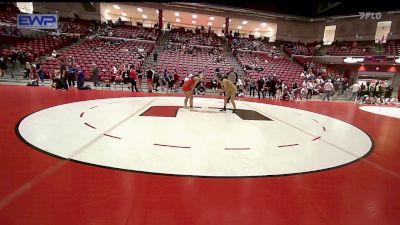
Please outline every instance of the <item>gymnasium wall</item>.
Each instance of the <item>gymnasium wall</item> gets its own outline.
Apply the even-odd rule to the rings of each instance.
[[[92,20],[92,19],[99,20],[100,20],[100,3],[98,2],[94,2],[93,7],[94,11],[88,11],[88,10],[84,8],[84,6],[82,2],[34,2],[33,4],[34,10],[35,12],[42,13],[57,13],[58,10],[58,14],[60,17],[64,17],[75,18],[75,17],[74,13],[78,14],[81,19]]]
[[[312,30],[314,35],[310,35],[310,41],[322,40],[324,32],[325,26],[336,25],[335,40],[347,40],[351,41],[356,40],[374,40],[378,22],[387,21],[392,21],[391,27],[391,31],[392,35],[389,36],[388,39],[400,39],[400,15],[383,15],[380,20],[368,19],[367,20],[363,19],[355,18],[347,19],[343,19],[330,22],[316,22],[308,24]],[[357,39],[356,34],[357,34],[362,38]]]
[[[289,41],[295,41],[308,42],[321,41],[323,37],[325,26],[332,25],[336,25],[335,40],[374,40],[377,27],[377,22],[384,21],[392,21],[391,30],[392,35],[389,36],[389,39],[400,39],[400,16],[395,14],[389,15],[382,15],[381,20],[369,19],[360,19],[357,15],[353,18],[332,20],[329,22],[316,22],[298,21],[287,19],[278,19],[269,17],[262,17],[254,15],[249,15],[243,16],[242,14],[233,12],[229,14],[217,11],[209,12],[205,9],[187,9],[185,12],[201,14],[207,14],[219,16],[264,22],[277,24],[276,39],[281,39]],[[74,18],[74,11],[83,19],[95,19],[100,20],[100,2],[94,3],[94,12],[86,10],[81,2],[34,2],[34,11],[45,13],[58,11],[59,16]],[[179,8],[171,6],[152,3],[140,3],[138,2],[133,5],[156,8],[162,8],[168,10],[179,10]],[[356,36],[358,33],[358,39]]]

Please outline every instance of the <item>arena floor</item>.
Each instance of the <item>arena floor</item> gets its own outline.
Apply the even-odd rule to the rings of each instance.
[[[202,224],[223,224],[327,225],[396,225],[400,223],[400,149],[398,145],[400,131],[399,108],[383,107],[373,109],[353,103],[312,101],[306,102],[288,102],[242,98],[237,101],[238,113],[220,111],[224,101],[220,98],[208,96],[195,98],[195,109],[191,111],[181,107],[183,103],[182,94],[157,94],[104,91],[53,90],[47,87],[32,87],[0,85],[1,110],[0,175],[0,224],[147,224],[151,225]]]

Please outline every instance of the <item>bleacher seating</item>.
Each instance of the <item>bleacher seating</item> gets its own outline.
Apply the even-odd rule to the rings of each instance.
[[[17,13],[19,13],[19,9],[13,5],[11,4],[0,4],[0,23],[11,24],[16,24],[17,19],[16,18]]]
[[[289,55],[311,55],[310,51],[309,50],[305,44],[300,42],[286,42],[284,46],[284,48],[285,52]]]
[[[5,44],[9,45],[14,46],[19,43],[28,42],[33,39],[19,36],[13,36],[0,34],[0,36],[1,44]],[[0,53],[1,55],[1,51]]]
[[[92,28],[92,21],[88,20],[79,19],[61,18],[60,17],[59,24],[59,29],[60,33],[65,33],[74,34],[85,35],[89,33],[89,29]]]
[[[100,36],[116,37],[121,38],[134,39],[153,40],[153,41],[157,40],[159,33],[159,31],[153,28],[142,27],[132,26],[120,26],[110,27],[109,25],[109,27],[101,29],[98,34]]]
[[[74,42],[76,39],[68,37],[63,37],[47,36],[45,37],[31,40],[27,41],[27,40],[23,38],[20,42],[15,43],[15,46],[12,47],[7,49],[2,49],[4,50],[0,53],[3,55],[7,57],[11,55],[12,51],[17,50],[15,51],[19,51],[30,52],[32,55],[32,57],[27,59],[29,60],[27,61],[31,61],[37,58],[50,53],[52,51],[56,49],[58,49],[68,45]]]
[[[173,29],[170,34],[168,42],[171,43],[179,43],[191,45],[202,46],[209,46],[220,47],[221,45],[220,41],[217,35],[210,31],[210,33],[206,32],[202,32],[196,33],[191,30],[177,29]]]
[[[219,68],[221,73],[226,73],[230,70],[228,69],[233,66],[226,58],[224,54],[221,49],[217,50],[219,53],[215,55],[209,52],[212,51],[212,48],[203,47],[196,50],[194,50],[193,54],[185,53],[184,54],[184,50],[168,51],[164,51],[160,53],[156,66],[157,71],[160,73],[166,69],[170,72],[174,72],[176,68],[178,74],[182,79],[191,73],[192,74],[196,74],[203,70],[206,83],[209,82],[211,77],[215,74],[215,70]],[[220,55],[221,59],[220,62],[217,62],[216,57]]]
[[[400,54],[400,41],[398,40],[390,40],[392,41],[388,41],[385,47],[385,51],[386,55],[387,55],[394,56],[392,55],[399,56]]]
[[[296,61],[300,64],[308,68],[310,68],[311,67],[313,74],[319,75],[324,77],[327,73],[326,68],[327,70],[326,66],[316,60],[314,59],[316,58],[309,57],[305,57],[295,56],[294,59]],[[324,71],[325,68],[325,73]]]
[[[257,78],[260,76],[268,76],[276,74],[281,80],[285,81],[300,80],[300,75],[303,70],[301,66],[291,61],[287,58],[282,56],[280,57],[276,56],[270,57],[268,54],[259,52],[240,52],[237,56],[239,62],[243,68],[254,63],[256,61],[258,67],[262,67],[263,71],[249,70],[246,71],[246,75],[249,77],[253,76]]]
[[[374,55],[375,53],[374,49],[373,47],[374,43],[370,41],[366,41],[352,42],[346,41],[348,42],[341,42],[336,45],[332,46],[327,52],[328,55],[341,56],[359,56]]]
[[[273,45],[269,44],[264,40],[259,39],[241,38],[233,38],[231,42],[231,46],[232,48],[236,48],[238,50],[248,50],[255,51],[270,52],[276,50],[276,47]]]
[[[141,66],[154,47],[155,43],[154,42],[132,41],[127,41],[108,39],[97,38],[92,40],[90,39],[76,45],[64,52],[60,57],[66,59],[71,56],[75,59],[75,63],[83,69],[86,79],[90,79],[92,64],[95,63],[99,69],[99,77],[103,76],[107,76],[114,79],[115,75],[111,73],[111,69],[115,64],[122,65],[131,64],[137,68]],[[45,69],[49,75],[54,75],[55,70],[59,69],[59,61],[56,59],[49,59],[44,63]],[[138,49],[143,49],[143,53],[144,57],[140,59]]]
[[[309,43],[307,44],[306,45],[306,46],[310,55],[316,55],[318,51],[318,50],[320,47],[322,46],[317,43]],[[319,48],[317,48],[317,46],[318,44],[320,46],[318,46]]]

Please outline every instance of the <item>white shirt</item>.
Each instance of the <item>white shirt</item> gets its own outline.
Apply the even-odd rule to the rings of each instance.
[[[354,84],[353,84],[351,88],[352,88],[352,92],[357,92],[361,89],[361,85],[360,85],[356,83]]]
[[[243,85],[243,83],[241,79],[238,79],[238,85]]]
[[[307,82],[306,86],[308,90],[309,89],[313,89],[314,85],[313,86],[312,82]]]
[[[333,90],[333,86],[331,82],[327,82],[326,84],[325,82],[324,89],[326,91],[332,91]]]

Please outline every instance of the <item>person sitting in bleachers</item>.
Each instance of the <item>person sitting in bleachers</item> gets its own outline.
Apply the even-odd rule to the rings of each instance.
[[[206,90],[203,82],[201,82],[199,86],[198,88],[197,86],[197,94],[200,95],[205,95]]]

